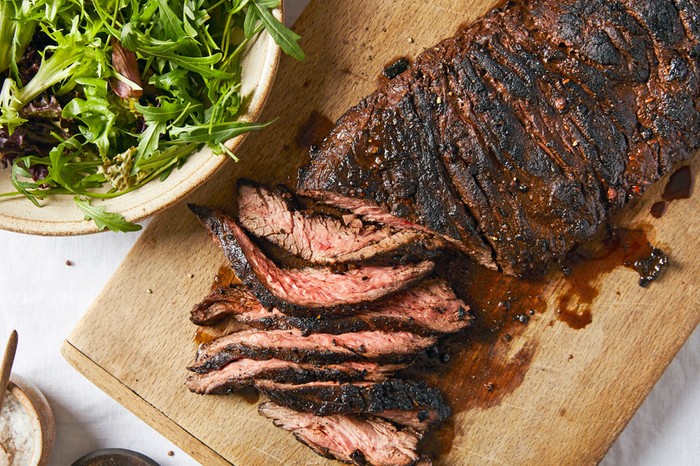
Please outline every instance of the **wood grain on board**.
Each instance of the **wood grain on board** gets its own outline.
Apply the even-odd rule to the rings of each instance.
[[[435,442],[443,444],[439,464],[524,464],[596,464],[617,436],[700,320],[700,256],[699,196],[672,203],[661,220],[649,216],[650,205],[659,198],[660,183],[627,212],[622,224],[644,226],[654,243],[668,250],[673,264],[662,279],[645,289],[639,288],[635,272],[622,267],[588,276],[594,286],[583,295],[578,284],[557,275],[532,296],[534,313],[526,325],[510,317],[517,309],[510,309],[497,319],[498,303],[487,303],[474,333],[467,333],[438,378],[456,408],[453,422]],[[332,465],[256,414],[257,405],[237,396],[203,397],[189,393],[183,384],[195,352],[194,327],[188,320],[190,307],[208,292],[216,272],[225,261],[222,254],[182,203],[155,218],[62,348],[64,355],[81,373],[205,465]],[[458,26],[485,13],[496,2],[475,0],[383,1],[332,2],[313,0],[296,25],[308,58],[303,64],[284,57],[262,120],[277,120],[268,130],[250,135],[238,154],[241,162],[227,164],[218,175],[187,200],[231,210],[236,178],[247,177],[267,184],[293,181],[297,168],[306,161],[307,145],[314,140],[313,121],[333,120],[375,88],[383,66],[398,56],[415,57],[423,48],[453,34]],[[558,307],[585,308],[585,298],[591,299],[592,322],[579,331],[558,319]],[[531,306],[523,301],[513,304],[523,311]]]

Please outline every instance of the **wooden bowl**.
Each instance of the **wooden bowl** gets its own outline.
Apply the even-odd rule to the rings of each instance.
[[[32,429],[32,447],[31,458],[27,466],[44,466],[48,464],[49,458],[52,451],[55,437],[55,422],[53,414],[49,405],[43,394],[32,384],[20,378],[13,376],[8,386],[9,391],[17,400],[28,415]]]
[[[93,200],[93,205],[105,206],[108,211],[122,214],[127,221],[136,222],[176,203],[214,174],[230,158],[225,155],[214,155],[210,149],[206,148],[191,155],[182,168],[174,170],[164,182],[155,180],[134,191],[110,200]],[[93,222],[84,220],[83,214],[74,203],[71,196],[53,196],[45,201],[40,209],[24,197],[0,198],[0,229],[30,234],[60,236],[94,233],[99,231]],[[248,47],[242,61],[242,95],[250,97],[247,114],[241,116],[241,120],[252,121],[258,119],[273,82],[281,50],[267,33],[263,31]],[[10,169],[0,169],[0,193],[14,191],[10,178]],[[245,138],[244,134],[227,142],[227,146],[234,152]],[[276,11],[276,16],[282,21],[283,15],[281,8]]]

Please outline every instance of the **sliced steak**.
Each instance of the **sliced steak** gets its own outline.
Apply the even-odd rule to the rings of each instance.
[[[197,325],[213,325],[219,322],[226,317],[234,313],[245,312],[256,312],[261,310],[267,313],[256,298],[242,285],[229,285],[231,286],[217,288],[208,295],[199,303],[195,305],[191,311],[190,320]]]
[[[298,194],[309,197],[320,203],[351,212],[355,215],[367,221],[384,224],[398,230],[416,231],[428,238],[434,238],[437,242],[435,247],[448,247],[454,250],[460,251],[477,260],[481,264],[488,268],[494,269],[497,267],[492,257],[492,252],[482,240],[475,240],[475,245],[466,244],[459,239],[454,238],[416,222],[408,220],[388,212],[373,201],[340,194],[326,190],[310,189],[300,184]]]
[[[469,312],[469,306],[456,296],[451,288],[443,279],[428,279],[415,287],[367,305],[363,311],[354,316],[334,318],[306,318],[301,322],[295,322],[296,326],[305,332],[341,333],[347,331],[379,330],[394,331],[401,330],[410,331],[423,335],[456,333],[468,327],[472,318]]]
[[[271,402],[261,403],[258,409],[261,415],[273,420],[275,426],[292,432],[297,439],[308,446],[321,456],[351,464],[381,466],[410,466],[420,459],[416,451],[419,439],[415,433],[410,431],[401,431],[391,424],[380,419],[348,415],[318,416],[308,413],[300,413]]]
[[[413,229],[396,229],[363,220],[351,213],[340,217],[304,209],[299,206],[291,192],[282,187],[269,188],[249,181],[244,181],[239,184],[238,202],[239,220],[242,227],[255,237],[262,238],[311,263],[318,264],[333,264],[345,262],[354,262],[377,258],[385,259],[396,257],[425,258],[433,254],[442,244],[430,236]]]
[[[338,364],[319,365],[315,364],[303,364],[277,359],[262,360],[240,359],[226,365],[221,369],[201,374],[193,374],[187,380],[186,385],[190,391],[201,394],[221,394],[230,393],[243,388],[254,385],[256,380],[270,380],[281,383],[302,384],[317,381],[337,381],[341,382],[364,381],[382,381],[394,373],[407,367],[406,364],[390,364],[382,365],[370,362],[349,362]]]
[[[190,316],[193,323],[206,326],[215,324],[227,317],[231,318],[240,323],[261,329],[274,330],[285,330],[300,329],[304,335],[312,332],[305,332],[304,327],[309,325],[310,320],[321,320],[313,317],[299,317],[289,316],[276,309],[269,310],[262,306],[258,300],[248,290],[244,285],[232,285],[226,288],[217,289],[194,307]],[[315,332],[319,333],[329,333],[327,332]]]
[[[267,310],[240,285],[234,285],[226,289],[218,289],[193,309],[191,320],[201,325],[213,323],[227,315],[240,322],[257,328],[268,329],[298,329],[305,335],[313,333],[323,333],[336,334],[361,331],[380,330],[392,331],[401,330],[409,331],[422,335],[456,333],[468,327],[472,318],[469,312],[469,306],[456,296],[447,283],[441,279],[429,279],[413,288],[356,309],[354,315],[334,316],[311,315],[307,316],[290,316],[276,309]]]
[[[274,330],[270,331],[252,330],[228,335],[201,346],[198,351],[195,363],[189,369],[195,372],[201,373],[219,369],[230,362],[245,358],[261,360],[280,359],[300,363],[335,364],[350,361],[373,361],[387,363],[398,363],[409,362],[436,344],[437,337],[423,337],[407,332],[386,332],[380,331],[360,332],[337,335],[315,334],[304,336],[298,331]]]
[[[299,411],[309,412],[321,416],[335,414],[375,414],[390,410],[416,411],[421,410],[434,411],[437,415],[438,422],[450,415],[450,409],[439,390],[422,381],[390,379],[379,382],[353,382],[347,383],[333,382],[312,382],[300,385],[288,384],[265,380],[258,381],[256,387],[277,403]]]
[[[444,419],[441,415],[440,411],[433,409],[418,408],[412,410],[392,409],[379,412],[373,415],[390,421],[395,424],[414,429],[418,434],[422,435],[434,425]]]
[[[256,246],[234,220],[224,214],[202,206],[189,206],[208,229],[215,240],[220,244],[240,279],[245,283],[264,306],[285,309],[295,306],[314,308],[328,308],[374,301],[382,297],[403,289],[424,277],[432,271],[435,262],[425,261],[414,264],[391,266],[363,266],[343,272],[338,272],[326,267],[294,269],[280,268]]]

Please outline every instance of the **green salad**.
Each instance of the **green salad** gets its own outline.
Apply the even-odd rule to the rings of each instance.
[[[52,195],[71,195],[77,207],[102,230],[131,231],[141,228],[98,206],[91,205],[91,200],[116,197],[137,189],[156,178],[163,180],[193,152],[207,145],[216,153],[232,155],[223,142],[245,132],[262,128],[267,124],[237,121],[246,108],[246,96],[241,94],[241,55],[247,43],[265,29],[284,52],[300,60],[305,57],[297,42],[300,37],[280,23],[272,14],[280,0],[0,0],[0,163],[6,167],[15,190],[0,196],[24,196],[39,207],[39,200]]]

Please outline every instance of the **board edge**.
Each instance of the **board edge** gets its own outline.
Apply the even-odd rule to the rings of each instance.
[[[657,372],[649,378],[649,383],[645,385],[643,392],[636,402],[631,404],[629,412],[620,418],[621,422],[617,422],[615,430],[610,433],[607,444],[601,450],[598,454],[593,456],[593,465],[599,465],[625,429],[632,420],[659,382],[668,368],[688,341],[700,324],[700,314],[694,325],[690,324],[685,328],[681,327],[681,331],[679,336],[675,341],[663,365],[660,365]]]
[[[61,346],[61,355],[73,368],[89,381],[160,434],[197,461],[203,464],[215,466],[236,466],[231,462],[227,460],[210,447],[167,416],[127,386],[81,351],[67,339]]]

